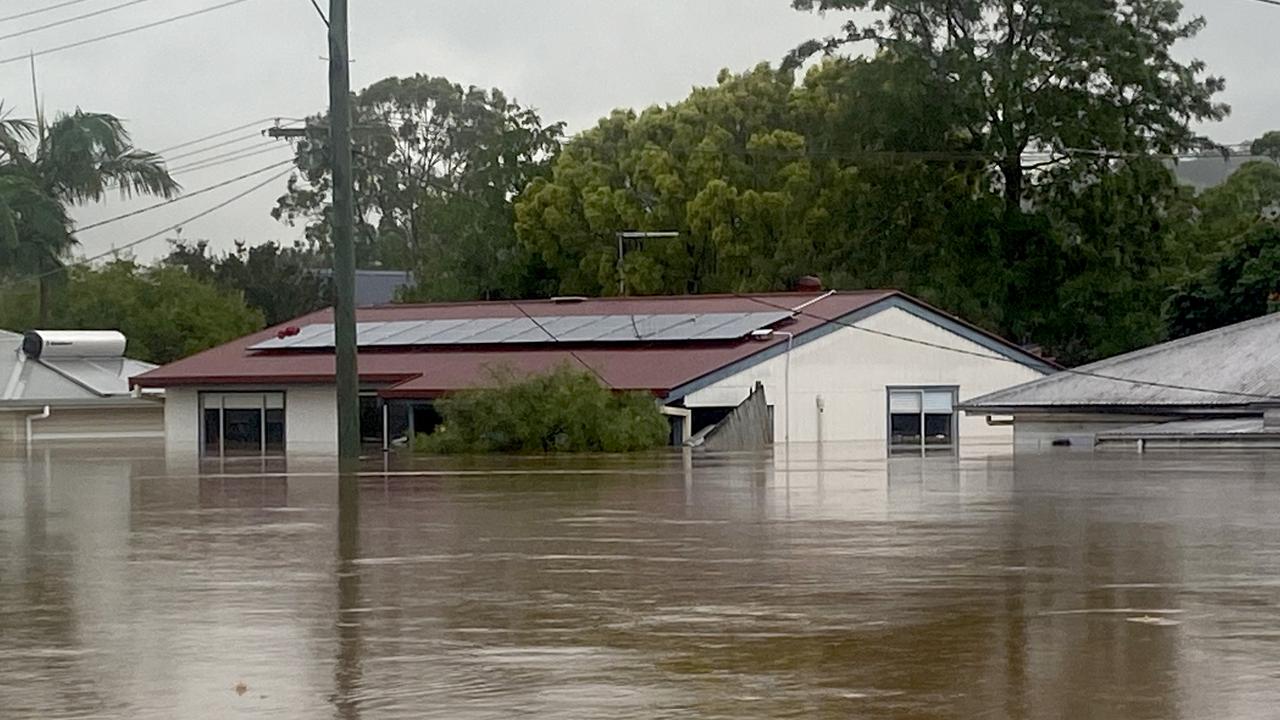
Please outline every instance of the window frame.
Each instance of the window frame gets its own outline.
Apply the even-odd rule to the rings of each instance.
[[[960,389],[958,385],[886,385],[885,398],[886,447],[889,456],[919,453],[922,456],[930,454],[957,454],[960,442],[959,412],[957,408]],[[893,393],[914,392],[920,395],[920,442],[918,446],[914,444],[895,444],[893,440],[893,420],[892,403]],[[930,413],[925,412],[924,394],[928,392],[949,392],[951,396],[951,435],[950,442],[946,444],[928,444],[927,417]]]
[[[227,409],[256,410],[259,414],[259,451],[255,454],[250,452],[232,453],[231,457],[250,458],[254,457],[271,458],[286,456],[288,447],[288,393],[283,390],[202,390],[197,392],[197,412],[198,456],[202,458],[227,458],[225,430],[225,414]],[[279,450],[268,450],[268,414],[271,410],[282,412],[283,435]],[[208,426],[207,411],[215,409],[218,413],[218,447],[216,451],[210,451],[207,441]],[[228,408],[226,401],[227,396],[257,397],[261,399],[256,408]],[[268,398],[271,394],[280,396],[280,407],[269,407]],[[220,399],[215,407],[206,407],[206,399],[211,396],[216,396]]]

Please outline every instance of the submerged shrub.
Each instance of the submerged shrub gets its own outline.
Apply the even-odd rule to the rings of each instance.
[[[433,435],[419,435],[414,445],[418,452],[441,454],[504,452],[628,452],[658,448],[667,442],[669,427],[652,396],[642,393],[616,393],[601,386],[593,375],[566,366],[544,375],[520,376],[506,369],[493,370],[491,387],[457,392],[436,404],[443,421]]]

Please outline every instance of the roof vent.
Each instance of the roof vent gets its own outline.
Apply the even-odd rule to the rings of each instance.
[[[589,298],[581,296],[557,296],[551,298],[551,302],[555,304],[576,304],[586,302]]]

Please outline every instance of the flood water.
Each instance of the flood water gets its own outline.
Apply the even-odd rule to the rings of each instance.
[[[1280,454],[1128,454],[885,459],[855,451],[791,459],[666,455],[627,459],[517,459],[424,464],[370,462],[355,494],[342,497],[330,467],[225,466],[198,471],[145,447],[0,456],[0,717],[7,718],[1125,718],[1274,718],[1280,709]]]

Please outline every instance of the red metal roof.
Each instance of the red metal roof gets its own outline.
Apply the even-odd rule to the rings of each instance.
[[[506,367],[520,373],[547,371],[564,364],[579,366],[584,362],[612,388],[666,393],[786,341],[785,336],[776,336],[764,341],[747,339],[725,342],[604,345],[474,346],[443,346],[412,348],[361,349],[359,360],[361,381],[384,386],[383,396],[399,398],[425,398],[485,383],[490,368]],[[891,291],[865,291],[829,295],[803,293],[591,299],[574,302],[536,301],[505,301],[382,306],[358,309],[358,322],[482,318],[538,316],[754,312],[793,308],[817,300],[782,329],[798,335],[888,298],[902,295]],[[311,351],[252,352],[247,348],[275,336],[280,328],[332,322],[332,311],[323,310],[186,358],[134,378],[134,383],[145,388],[200,385],[329,383],[334,381],[334,362],[332,353]]]

